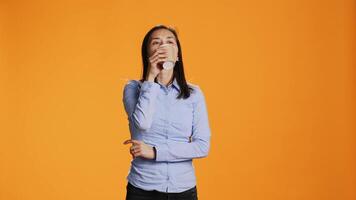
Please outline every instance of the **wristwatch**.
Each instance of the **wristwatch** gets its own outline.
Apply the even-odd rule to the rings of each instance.
[[[153,148],[154,152],[154,156],[153,160],[156,160],[156,149],[154,145]]]

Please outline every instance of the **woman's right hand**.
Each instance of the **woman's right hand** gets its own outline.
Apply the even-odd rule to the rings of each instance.
[[[162,63],[167,60],[168,54],[167,50],[163,48],[158,48],[155,52],[155,53],[150,56],[149,59],[148,71],[146,76],[146,80],[150,81],[154,81],[155,77],[161,72],[162,68],[163,70]]]

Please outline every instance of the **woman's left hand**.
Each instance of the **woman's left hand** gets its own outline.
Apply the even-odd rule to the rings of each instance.
[[[148,159],[154,159],[155,157],[155,153],[152,146],[150,146],[146,144],[142,141],[130,139],[128,139],[122,144],[126,144],[124,145],[131,143],[132,145],[130,148],[130,154],[134,157],[132,158],[140,157],[138,156]]]

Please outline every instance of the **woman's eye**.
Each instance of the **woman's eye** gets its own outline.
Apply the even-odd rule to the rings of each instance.
[[[173,44],[175,42],[169,41],[167,42]]]
[[[158,42],[153,42],[152,45],[158,44]]]

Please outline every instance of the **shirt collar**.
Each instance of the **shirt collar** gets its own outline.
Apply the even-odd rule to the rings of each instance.
[[[177,90],[180,91],[180,87],[175,77],[173,81],[173,86],[176,87]]]
[[[173,85],[180,93],[180,87],[175,77],[174,78],[173,83],[172,83],[168,86]],[[143,82],[139,81],[139,85],[141,86]],[[158,81],[156,82],[161,85]]]
[[[174,76],[173,82],[166,87],[170,87],[172,84],[174,88],[175,87],[178,91],[180,91],[180,87],[175,77]],[[157,81],[157,83],[161,85],[163,88],[164,86]]]

